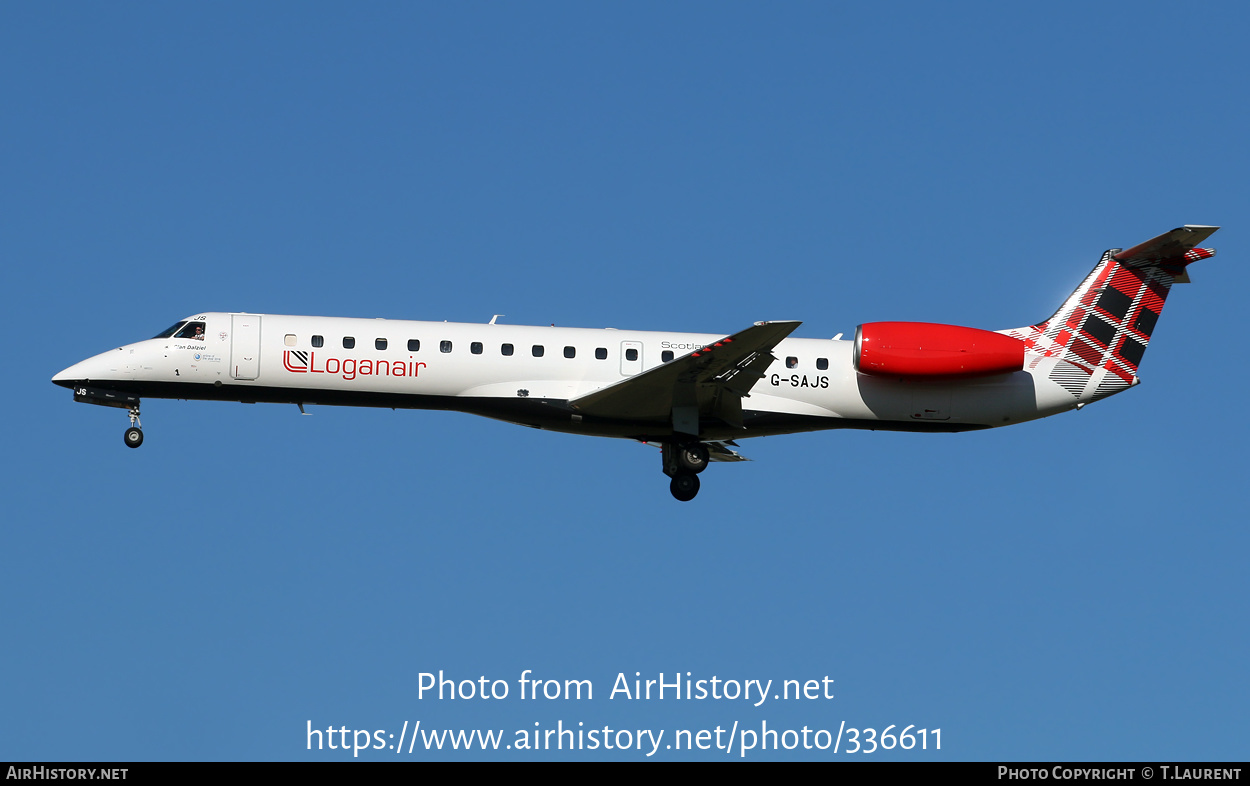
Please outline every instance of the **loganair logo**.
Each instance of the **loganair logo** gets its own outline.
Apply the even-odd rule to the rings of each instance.
[[[328,357],[318,362],[314,352],[283,350],[283,367],[290,373],[322,373],[340,375],[348,381],[360,376],[418,377],[420,369],[427,367],[427,363],[414,361],[410,357],[408,361],[395,361]]]

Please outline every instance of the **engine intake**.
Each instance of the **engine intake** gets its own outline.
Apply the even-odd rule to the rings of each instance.
[[[972,328],[942,324],[909,322],[877,322],[863,324],[857,327],[854,348],[854,366],[859,373],[878,376],[944,378],[972,377],[1013,372],[1023,369],[1025,343],[1008,335]]]

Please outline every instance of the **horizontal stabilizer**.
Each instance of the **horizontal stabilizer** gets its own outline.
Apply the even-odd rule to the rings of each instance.
[[[1128,268],[1138,268],[1152,266],[1168,268],[1181,268],[1190,263],[1199,259],[1207,258],[1216,254],[1213,249],[1195,248],[1199,244],[1220,228],[1215,226],[1185,225],[1126,250],[1121,250],[1113,255],[1115,261]]]

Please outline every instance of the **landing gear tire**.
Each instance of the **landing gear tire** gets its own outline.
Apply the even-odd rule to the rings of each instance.
[[[677,453],[677,462],[681,470],[695,474],[699,474],[707,468],[709,460],[709,453],[707,447],[700,443],[679,446]]]
[[[700,485],[699,477],[691,472],[680,472],[674,475],[670,483],[670,490],[673,496],[679,501],[685,502],[693,500],[699,491]]]
[[[140,428],[132,427],[126,430],[124,437],[125,444],[131,448],[138,448],[143,442],[143,434]]]

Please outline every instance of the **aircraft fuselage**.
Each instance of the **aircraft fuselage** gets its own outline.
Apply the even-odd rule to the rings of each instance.
[[[931,323],[883,322],[860,324],[853,340],[792,338],[798,322],[761,322],[731,335],[436,322],[205,312],[186,318],[154,337],[94,356],[58,373],[52,381],[74,390],[76,401],[129,409],[131,423],[124,440],[132,448],[143,444],[138,405],[142,397],[329,405],[454,410],[553,431],[633,439],[659,445],[673,495],[684,502],[694,498],[708,461],[745,461],[733,448],[736,439],[837,428],[953,432],[1009,425],[1081,407],[1137,385],[1137,371],[1172,284],[1188,282],[1187,266],[1216,252],[1197,246],[1218,227],[1187,224],[1129,249],[1110,249],[1048,321],[998,332]]]
[[[204,312],[181,322],[204,322],[203,338],[168,336],[137,342],[94,356],[59,373],[53,380],[66,387],[85,386],[128,392],[139,397],[454,410],[562,432],[660,441],[674,436],[670,419],[619,420],[580,414],[569,401],[720,341],[723,335],[643,331]],[[786,338],[773,349],[775,359],[744,400],[742,428],[704,418],[700,436],[710,441],[838,428],[860,428],[917,431],[959,431],[1005,425],[1073,408],[1078,402],[1060,388],[1025,371],[961,380],[903,380],[859,375],[852,363],[853,341]]]

